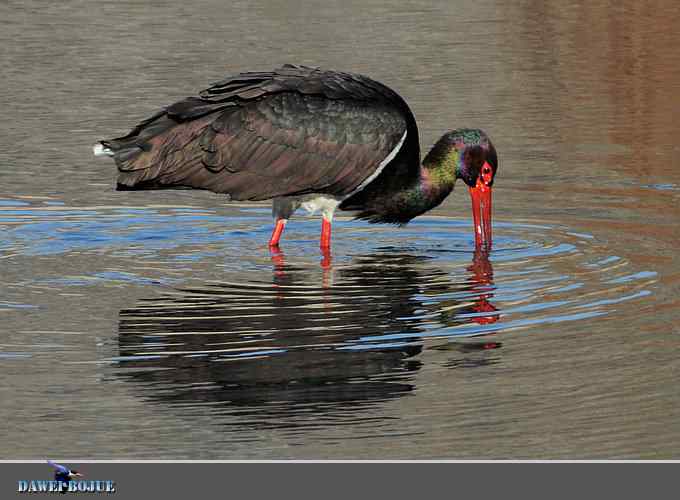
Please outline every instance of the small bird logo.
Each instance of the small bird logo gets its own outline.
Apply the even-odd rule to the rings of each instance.
[[[74,479],[77,477],[82,477],[82,474],[75,470],[70,469],[64,465],[58,464],[50,460],[47,460],[47,463],[55,469],[54,480],[60,483],[61,487],[61,493],[66,493],[68,487],[69,481]]]

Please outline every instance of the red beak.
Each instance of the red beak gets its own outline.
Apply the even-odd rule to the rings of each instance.
[[[492,243],[492,229],[491,225],[492,217],[492,189],[490,185],[493,177],[492,170],[489,164],[485,163],[482,168],[482,172],[477,181],[476,186],[469,188],[471,194],[475,236],[475,245],[477,250],[490,250]]]

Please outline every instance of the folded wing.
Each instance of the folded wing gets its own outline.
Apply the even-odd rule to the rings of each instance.
[[[417,136],[415,121],[401,98],[387,87],[362,76],[294,66],[285,66],[273,72],[241,74],[217,83],[196,97],[191,97],[172,105],[136,126],[127,136],[101,143],[113,151],[119,171],[118,184],[122,189],[176,187],[200,188],[227,194],[237,200],[257,200],[310,193],[326,193],[337,196],[346,196],[374,173],[382,161],[392,153],[406,133]]]

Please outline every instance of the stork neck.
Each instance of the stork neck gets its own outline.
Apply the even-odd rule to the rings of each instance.
[[[383,219],[391,222],[395,221],[404,222],[424,213],[437,206],[448,196],[454,187],[455,179],[454,175],[449,176],[442,170],[421,165],[420,175],[410,187],[394,193],[390,196],[389,201],[385,200],[382,211],[387,216]]]
[[[449,195],[454,186],[456,178],[455,169],[450,167],[444,162],[435,162],[426,160],[416,169],[414,165],[396,165],[395,170],[405,174],[387,178],[369,197],[360,201],[363,205],[358,208],[360,212],[359,217],[374,222],[403,224],[437,206]],[[355,208],[350,204],[350,210]]]
[[[449,165],[449,161],[442,161],[440,162],[424,162],[421,166],[419,189],[421,190],[423,197],[429,205],[428,209],[433,208],[438,205],[450,194],[454,187],[456,179],[455,170],[455,166]]]

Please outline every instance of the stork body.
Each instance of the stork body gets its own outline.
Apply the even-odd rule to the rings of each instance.
[[[476,245],[491,246],[491,188],[497,168],[496,151],[484,132],[473,129],[458,129],[444,135],[421,162],[417,123],[407,103],[390,88],[365,76],[286,64],[274,71],[241,73],[216,83],[195,97],[190,97],[169,106],[138,125],[127,135],[116,139],[102,141],[95,146],[95,154],[112,156],[118,168],[117,189],[199,188],[225,194],[228,200],[273,200],[274,229],[269,245],[277,246],[288,220],[299,207],[322,215],[321,248],[330,247],[331,224],[336,210],[353,211],[358,218],[374,223],[402,224],[440,204],[452,190],[456,179],[461,178],[469,185],[473,198]]]

